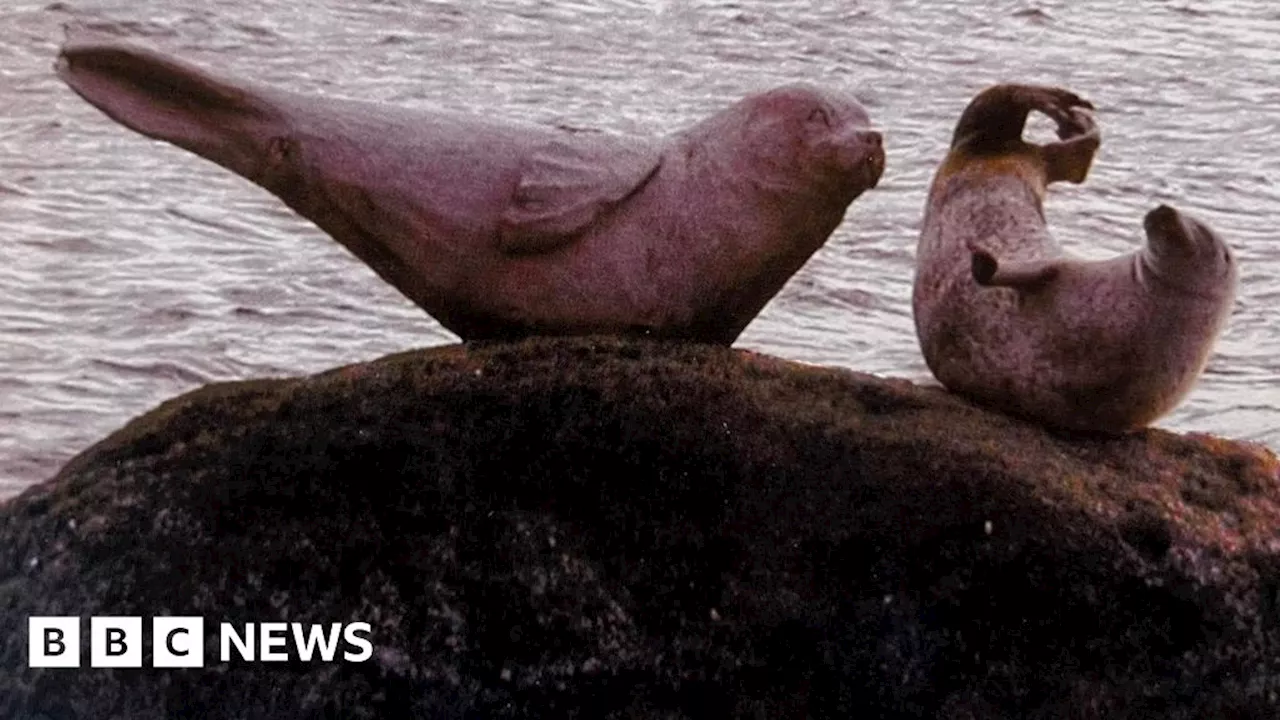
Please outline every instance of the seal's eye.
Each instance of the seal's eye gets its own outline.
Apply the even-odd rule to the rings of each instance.
[[[821,123],[826,127],[830,128],[832,125],[831,113],[824,107],[820,106],[814,109],[810,114],[807,121],[811,123]]]

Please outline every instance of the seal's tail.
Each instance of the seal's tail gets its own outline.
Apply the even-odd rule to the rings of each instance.
[[[273,107],[244,89],[218,79],[193,66],[146,49],[71,32],[54,66],[58,75],[76,93],[116,121],[147,136],[171,142],[252,178],[263,151],[256,135],[263,135],[269,126],[279,122]]]
[[[1002,84],[988,88],[977,95],[964,110],[957,124],[953,137],[952,149],[963,148],[972,151],[990,150],[997,151],[1021,140],[1028,114],[1034,110],[1044,113],[1057,123],[1059,137],[1063,139],[1080,133],[1078,115],[1072,112],[1073,108],[1093,109],[1093,105],[1074,93],[1058,87],[1015,84]]]

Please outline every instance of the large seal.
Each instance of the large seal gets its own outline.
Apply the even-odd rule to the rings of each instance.
[[[76,93],[122,124],[152,138],[166,140],[226,167],[265,188],[338,241],[421,308],[464,339],[516,337],[531,334],[636,333],[730,344],[796,270],[827,240],[855,198],[876,184],[885,164],[882,145],[863,108],[849,96],[809,86],[787,86],[756,94],[665,140],[639,139],[292,93],[221,78],[157,52],[124,44],[72,37],[61,51],[56,72]]]
[[[1143,427],[1175,407],[1197,380],[1234,302],[1237,270],[1231,253],[1220,237],[1201,222],[1165,205],[1145,215],[1146,246],[1132,254],[1104,261],[1085,261],[1065,255],[1047,231],[1042,205],[1047,187],[1057,181],[1083,183],[1100,141],[1089,103],[1060,88],[1000,84],[977,95],[960,116],[948,154],[932,182],[919,244],[913,302],[916,329],[927,364],[941,383],[958,394],[1055,427],[1115,433]],[[1026,118],[1035,109],[1056,121],[1059,141],[1037,146],[1021,139]]]

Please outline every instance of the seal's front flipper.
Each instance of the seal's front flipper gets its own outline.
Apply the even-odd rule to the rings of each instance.
[[[1073,107],[1066,118],[1058,121],[1058,133],[1061,141],[1040,146],[1040,152],[1045,168],[1047,183],[1065,181],[1078,184],[1084,181],[1100,144],[1100,133],[1091,112],[1084,107]]]
[[[548,252],[574,239],[612,207],[634,194],[654,175],[661,163],[661,149],[654,143],[643,140],[591,133],[568,135],[539,148],[522,164],[518,185],[511,203],[501,217],[499,241],[501,250],[512,255]]]
[[[978,285],[986,287],[1007,287],[1023,291],[1037,290],[1057,278],[1061,269],[1061,261],[1056,259],[1052,260],[1014,261],[1001,263],[989,252],[971,248],[972,255],[971,262],[972,274]]]
[[[71,33],[59,56],[55,68],[58,76],[76,93],[116,121],[147,136],[175,144],[248,176],[261,161],[261,144],[247,141],[257,128],[274,123],[273,109],[242,89],[216,79],[196,67],[143,48],[103,41],[78,33]]]

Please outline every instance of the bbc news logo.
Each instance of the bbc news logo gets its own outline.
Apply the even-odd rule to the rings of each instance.
[[[235,659],[246,662],[323,661],[364,662],[372,658],[371,625],[363,622],[324,625],[277,622],[273,623],[219,624],[218,660],[224,664]],[[137,668],[143,666],[143,617],[90,617],[88,644],[90,668]],[[81,666],[81,618],[74,616],[34,616],[29,618],[29,668],[77,668]],[[206,659],[203,617],[153,617],[151,625],[152,668],[182,668],[203,667]]]

